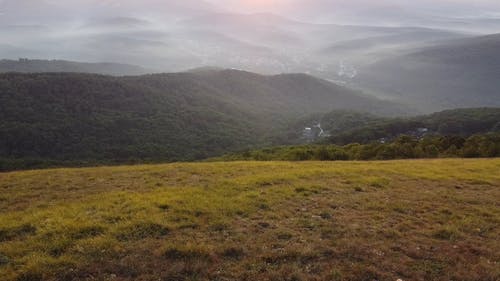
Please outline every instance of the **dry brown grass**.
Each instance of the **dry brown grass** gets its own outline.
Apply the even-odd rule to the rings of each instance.
[[[31,171],[0,174],[0,280],[398,280],[500,280],[500,160],[467,160],[458,159],[379,162],[348,162],[344,163],[310,162],[301,163],[269,162],[204,163]]]

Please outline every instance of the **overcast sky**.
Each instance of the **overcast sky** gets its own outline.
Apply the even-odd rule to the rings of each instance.
[[[182,14],[188,11],[208,11],[213,10],[243,12],[269,12],[310,21],[317,21],[327,22],[371,20],[383,18],[388,22],[396,22],[401,19],[435,16],[444,17],[500,17],[500,0],[494,0],[184,0],[180,1],[176,0],[0,0],[0,23],[16,20],[17,21],[36,22],[37,18],[51,18],[55,19],[69,17],[74,18],[122,15],[139,16],[168,15],[172,16]]]
[[[297,12],[301,10],[306,12],[313,11],[320,13],[325,13],[334,12],[335,9],[346,9],[344,8],[364,10],[368,8],[400,8],[417,9],[423,11],[438,11],[442,9],[448,9],[452,14],[459,11],[464,14],[473,14],[479,12],[500,12],[500,1],[496,0],[396,0],[208,0],[209,2],[236,10],[242,10],[279,13],[293,10]]]
[[[351,33],[337,31],[334,35],[329,27],[325,30],[309,32],[287,29],[288,20],[274,21],[274,26],[265,26],[265,19],[277,19],[273,16],[265,15],[242,16],[241,13],[271,13],[309,23],[330,23],[399,28],[404,27],[423,27],[458,32],[479,34],[500,33],[500,0],[0,0],[0,58],[36,57],[41,58],[59,58],[72,60],[128,62],[147,66],[168,65],[195,66],[202,63],[218,63],[220,58],[226,59],[229,50],[234,52],[233,60],[263,63],[256,60],[265,57],[261,54],[267,52],[270,58],[265,63],[282,64],[283,48],[274,46],[280,41],[292,47],[305,45],[300,53],[286,54],[294,62],[310,56],[309,50],[321,50],[333,40],[340,40]],[[226,14],[231,12],[240,13],[235,16]],[[365,36],[375,36],[369,32]],[[246,55],[244,49],[253,56]]]

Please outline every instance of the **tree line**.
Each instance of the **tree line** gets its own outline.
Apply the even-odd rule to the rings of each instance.
[[[252,151],[250,150],[234,154],[230,154],[213,160],[234,161],[244,160],[269,161],[337,161],[360,160],[383,160],[406,159],[439,158],[451,158],[455,157],[472,158],[483,158],[500,157],[500,133],[491,133],[474,135],[466,138],[454,135],[446,136],[434,136],[419,138],[406,135],[402,135],[398,137],[393,141],[388,143],[374,142],[367,144],[362,144],[356,143],[345,145],[323,144],[319,144],[292,146],[281,146]]]

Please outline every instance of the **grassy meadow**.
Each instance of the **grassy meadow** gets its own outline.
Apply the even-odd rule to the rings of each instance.
[[[198,163],[44,170],[0,173],[0,280],[274,280],[469,280],[500,281],[500,159],[442,159],[377,162],[256,162]]]

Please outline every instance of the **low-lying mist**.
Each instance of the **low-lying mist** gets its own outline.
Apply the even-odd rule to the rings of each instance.
[[[5,0],[0,2],[0,57],[14,59],[21,57],[74,60],[96,62],[102,61],[137,64],[156,71],[177,71],[207,65],[245,69],[267,73],[294,72],[307,72],[334,79],[343,64],[352,64],[356,67],[395,53],[399,53],[438,41],[478,33],[500,26],[500,21],[486,17],[479,5],[469,12],[476,13],[476,18],[471,18],[466,22],[460,20],[464,4],[455,4],[450,17],[432,21],[433,28],[411,28],[406,26],[429,26],[424,10],[431,15],[451,5],[433,5],[432,13],[420,5],[418,9],[411,10],[414,4],[392,3],[388,1],[374,3],[363,1],[344,3],[337,1],[274,1],[267,3],[263,1],[211,1],[191,0],[182,2],[149,0],[145,1],[104,1],[82,0],[77,1]],[[464,34],[461,25],[468,25],[468,33]],[[479,26],[473,33],[470,27]]]
[[[393,81],[384,81],[374,85],[358,79],[377,72],[376,66],[382,61],[413,54],[434,46],[449,45],[450,40],[462,40],[500,31],[499,5],[494,1],[477,1],[473,3],[449,0],[412,2],[389,0],[375,2],[359,0],[349,2],[333,0],[305,1],[261,1],[189,0],[180,2],[152,0],[142,1],[107,1],[85,0],[72,1],[40,0],[2,0],[0,6],[0,59],[52,59],[87,62],[109,62],[141,66],[145,72],[176,72],[206,66],[240,69],[265,74],[292,73],[306,73],[352,87],[361,87],[368,93],[392,99],[400,98],[399,88],[392,93],[385,87],[381,90],[372,90]],[[387,72],[386,77],[392,77],[393,73]]]

